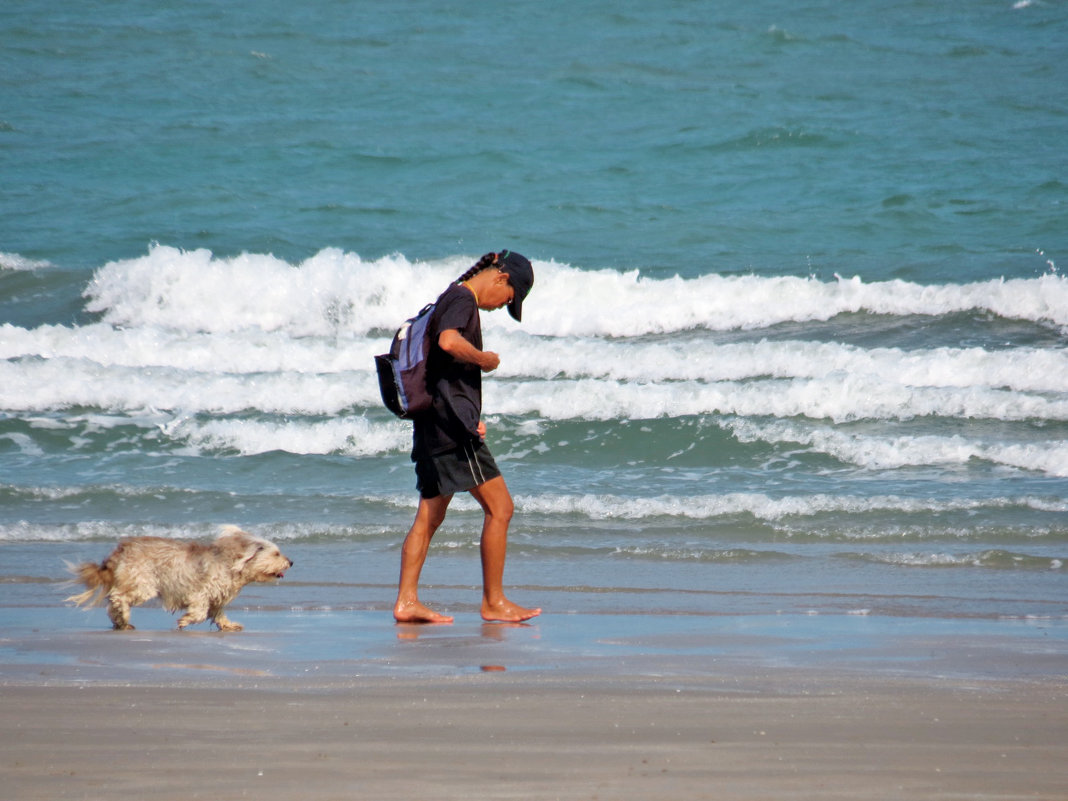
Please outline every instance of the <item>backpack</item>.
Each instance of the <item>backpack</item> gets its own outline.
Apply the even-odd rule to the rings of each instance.
[[[415,316],[405,321],[394,336],[388,353],[374,356],[382,399],[386,407],[400,418],[409,419],[430,407],[432,400],[426,384],[426,366],[431,343],[427,328],[434,307],[433,303],[427,305]]]

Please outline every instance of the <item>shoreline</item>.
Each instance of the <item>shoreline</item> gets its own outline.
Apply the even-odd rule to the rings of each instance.
[[[134,609],[135,631],[113,632],[103,608],[80,610],[67,607],[0,606],[0,685],[164,684],[225,680],[227,676],[268,681],[302,680],[334,685],[353,677],[401,676],[434,679],[475,674],[487,667],[540,679],[554,677],[653,677],[692,676],[701,680],[735,674],[759,674],[779,670],[888,678],[944,678],[956,681],[1068,681],[1068,619],[911,618],[844,614],[703,615],[604,613],[578,614],[549,612],[524,623],[485,623],[471,610],[456,610],[456,622],[448,625],[397,624],[387,610],[260,609],[236,607],[230,615],[246,626],[243,632],[221,633],[204,624],[178,632],[174,616],[152,605]]]

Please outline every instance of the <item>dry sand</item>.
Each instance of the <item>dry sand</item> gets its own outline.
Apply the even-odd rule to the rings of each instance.
[[[494,671],[454,677],[360,678],[319,688],[289,680],[251,684],[230,678],[187,687],[192,666],[161,671],[176,682],[129,686],[18,685],[0,688],[0,765],[5,799],[244,799],[718,799],[880,799],[1068,799],[1068,684],[1062,681],[1010,682],[855,677],[790,671],[728,677],[549,677]]]

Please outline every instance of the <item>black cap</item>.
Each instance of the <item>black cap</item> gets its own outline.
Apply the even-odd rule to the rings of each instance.
[[[514,290],[514,298],[508,305],[509,312],[514,319],[521,321],[523,301],[529,292],[534,282],[534,276],[532,266],[529,260],[520,254],[512,251],[504,250],[498,254],[497,268],[509,276],[509,282]]]

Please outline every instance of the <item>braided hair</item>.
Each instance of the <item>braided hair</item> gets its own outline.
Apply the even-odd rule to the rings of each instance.
[[[477,263],[470,268],[462,275],[456,279],[455,283],[460,284],[470,279],[480,272],[495,265],[498,259],[498,253],[491,252],[482,256]]]

